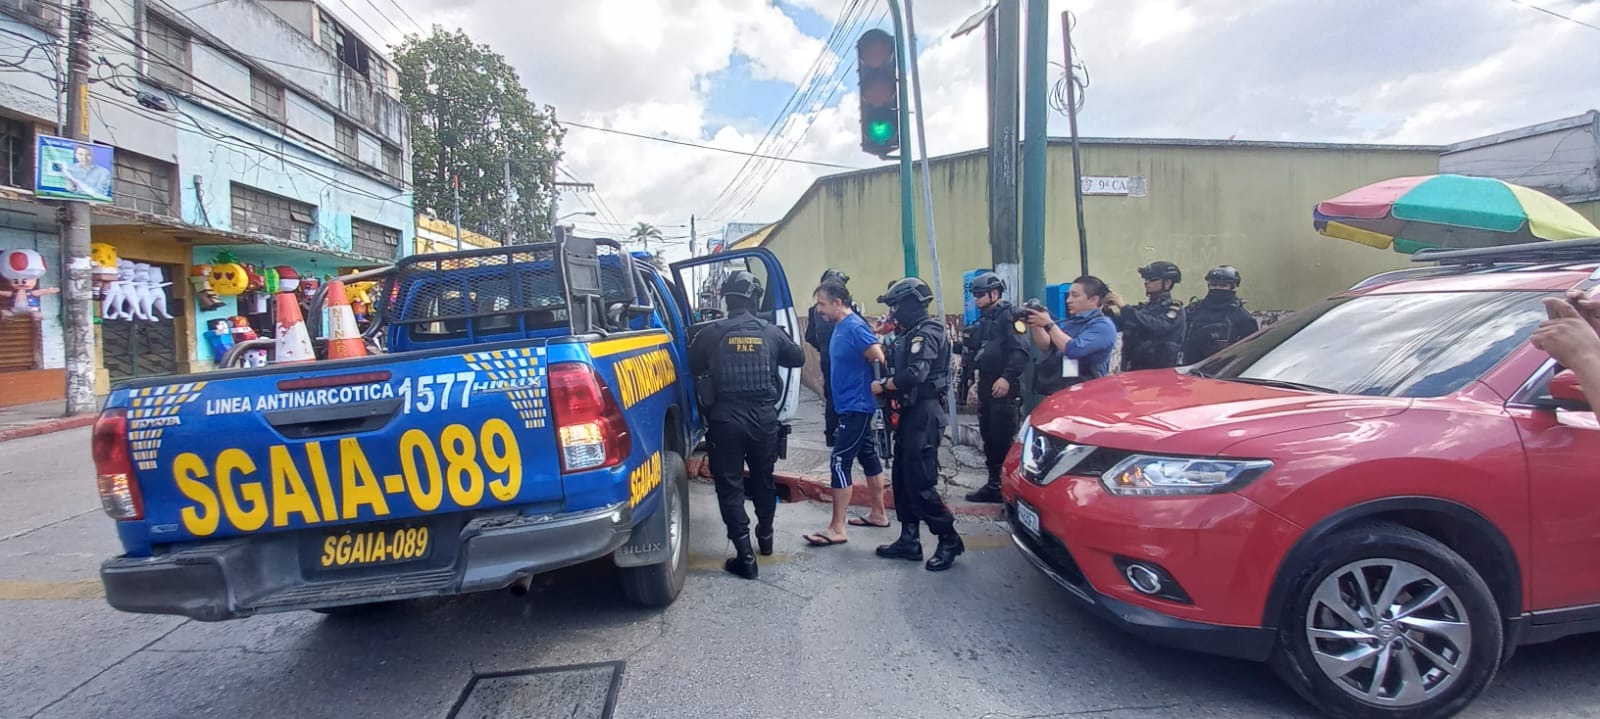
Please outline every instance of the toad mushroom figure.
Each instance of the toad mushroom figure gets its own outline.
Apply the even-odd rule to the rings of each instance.
[[[43,257],[34,250],[14,249],[5,251],[0,257],[0,275],[7,283],[7,289],[0,291],[0,296],[10,300],[6,308],[0,311],[0,316],[29,315],[37,319],[41,316],[40,296],[60,293],[60,288],[38,288],[38,280],[47,272]]]

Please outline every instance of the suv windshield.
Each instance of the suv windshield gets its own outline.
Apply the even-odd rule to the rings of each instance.
[[[1353,395],[1408,397],[1437,397],[1455,392],[1493,367],[1527,339],[1546,315],[1540,300],[1553,293],[1529,292],[1459,292],[1451,293],[1384,294],[1331,299],[1284,320],[1252,339],[1232,346],[1189,369],[1190,374],[1217,379],[1260,382]]]

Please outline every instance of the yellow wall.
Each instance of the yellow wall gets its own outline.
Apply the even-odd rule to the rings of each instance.
[[[1241,293],[1254,310],[1297,310],[1375,273],[1409,264],[1404,256],[1318,235],[1310,225],[1313,204],[1361,185],[1391,177],[1438,172],[1437,153],[1426,149],[1402,150],[1290,147],[1232,143],[1222,146],[1139,144],[1085,144],[1082,149],[1084,175],[1147,176],[1147,197],[1085,196],[1091,272],[1128,297],[1142,294],[1135,268],[1158,258],[1179,263],[1187,278],[1176,293],[1183,299],[1204,294],[1203,274],[1216,263],[1238,266],[1245,280]],[[873,298],[903,270],[898,207],[898,174],[891,168],[820,179],[764,243],[779,255],[799,295],[807,294],[825,267],[838,267],[852,276],[852,291],[870,313]],[[983,152],[934,161],[932,182],[946,312],[960,313],[962,271],[992,265],[987,238],[987,162]],[[1068,282],[1080,273],[1070,147],[1060,143],[1050,146],[1046,240],[1046,283]],[[927,251],[919,174],[916,194],[919,265],[922,277],[932,282],[932,264]]]
[[[416,219],[416,230],[414,240],[414,254],[422,254],[452,251],[456,250],[456,227],[451,223],[419,214]],[[464,229],[460,233],[460,241],[463,249],[495,247],[501,244],[498,240]]]
[[[170,235],[148,231],[135,225],[116,225],[112,226],[93,226],[92,241],[109,243],[117,249],[119,258],[178,266],[182,268],[183,276],[169,276],[164,279],[172,284],[166,288],[169,312],[177,315],[176,308],[183,307],[184,312],[175,323],[175,340],[176,368],[179,373],[188,373],[207,369],[195,363],[196,354],[195,341],[192,331],[192,320],[197,308],[193,301],[195,291],[187,276],[192,267],[193,245],[178,242]],[[110,391],[110,381],[101,358],[97,327],[96,363],[97,367],[97,392],[103,394]]]

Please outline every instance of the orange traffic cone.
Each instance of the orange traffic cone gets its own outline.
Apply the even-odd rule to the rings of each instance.
[[[329,322],[327,353],[329,359],[341,359],[367,356],[366,346],[358,327],[353,309],[347,298],[346,287],[341,280],[331,280],[325,294],[325,301]]]
[[[275,363],[282,364],[316,361],[315,353],[297,301],[297,296],[293,293],[281,293],[276,295],[276,334]]]

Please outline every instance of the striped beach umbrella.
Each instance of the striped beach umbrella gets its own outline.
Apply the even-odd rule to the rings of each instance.
[[[1391,247],[1407,255],[1423,248],[1478,248],[1542,241],[1600,237],[1600,229],[1573,209],[1543,192],[1492,178],[1447,174],[1396,178],[1364,186],[1318,204],[1314,211],[1314,227],[1322,234],[1382,249]]]

